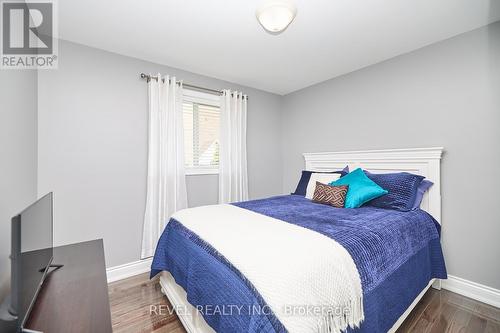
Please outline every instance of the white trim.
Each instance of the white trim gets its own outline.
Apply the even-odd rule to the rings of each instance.
[[[362,168],[376,173],[393,172],[400,172],[404,171],[424,176],[435,184],[426,192],[422,201],[421,208],[429,213],[441,224],[441,201],[440,170],[440,162],[444,148],[442,147],[432,147],[430,148],[389,149],[381,150],[351,151],[312,153],[304,153],[305,165],[306,170],[315,171],[327,171],[343,169],[347,164],[351,170],[361,167]]]
[[[491,305],[495,307],[500,308],[500,290],[484,285],[451,275],[448,275],[448,280],[442,280],[442,288],[484,303]]]
[[[151,266],[152,262],[152,258],[148,258],[146,259],[140,260],[120,265],[112,267],[106,269],[107,278],[107,282],[109,283],[120,280],[150,271]]]
[[[362,160],[368,160],[373,159],[377,160],[390,159],[441,159],[442,153],[444,149],[443,147],[430,147],[428,148],[414,148],[369,150],[348,151],[332,152],[304,153],[303,155],[311,158],[307,158],[311,160],[318,158],[323,160],[325,156],[329,156],[331,160],[345,160],[347,159],[351,161]]]

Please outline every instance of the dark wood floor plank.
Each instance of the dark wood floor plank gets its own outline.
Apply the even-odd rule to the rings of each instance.
[[[443,290],[441,291],[442,295],[442,298],[447,302],[458,307],[459,307],[464,310],[472,313],[476,313],[477,311],[476,310],[477,304],[483,304],[464,296],[451,292],[447,290]]]
[[[447,303],[442,301],[441,310],[437,316],[437,320],[429,327],[428,332],[431,333],[440,333],[447,332],[451,323],[453,317],[457,309]]]
[[[459,307],[456,307],[456,309],[455,313],[452,318],[449,327],[449,332],[467,332],[466,328],[468,324],[471,317],[471,313]]]
[[[485,332],[486,333],[500,333],[500,325],[498,322],[494,321],[488,321],[486,325]]]
[[[440,311],[441,311],[441,307],[442,301],[439,293],[435,293],[435,295],[430,301],[425,309],[419,318],[411,329],[412,332],[427,332],[429,328],[433,326],[436,321],[438,320]],[[429,291],[434,292],[435,291]]]
[[[112,283],[109,286],[110,301],[113,329],[114,332],[123,333],[144,332],[167,333],[184,333],[185,331],[177,316],[166,309],[173,309],[168,300],[162,293],[157,279],[149,280],[148,274],[142,274],[131,278]],[[164,311],[159,311],[155,314],[154,309],[159,309],[160,305],[166,307]]]
[[[485,319],[495,321],[499,323],[500,325],[500,309],[486,304],[477,302],[475,309],[475,312],[480,316],[484,318]]]
[[[445,290],[438,291],[431,288],[422,298],[396,333],[500,333],[500,309],[493,307]],[[142,274],[130,278],[109,284],[109,296],[113,328],[113,332],[124,333],[146,332],[151,333],[182,333],[186,332],[177,316],[167,310],[160,314],[151,313],[151,305],[172,307],[168,300],[162,293],[157,279],[149,280],[148,274]]]
[[[466,331],[471,332],[483,333],[485,331],[487,323],[487,320],[475,315],[471,315],[471,317],[467,326]]]

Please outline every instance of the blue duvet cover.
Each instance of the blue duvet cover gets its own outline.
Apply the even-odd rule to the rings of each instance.
[[[365,319],[359,328],[347,332],[386,332],[427,285],[432,278],[447,278],[439,237],[440,225],[427,213],[419,209],[405,212],[369,207],[353,209],[341,209],[314,203],[302,196],[287,195],[233,204],[239,207],[304,227],[320,233],[337,241],[350,253],[360,274],[363,291]],[[286,328],[282,325],[250,282],[229,262],[212,247],[176,220],[171,220],[159,240],[152,265],[151,278],[163,270],[169,271],[175,279],[187,292],[188,301],[199,309],[208,324],[218,332],[286,332]]]

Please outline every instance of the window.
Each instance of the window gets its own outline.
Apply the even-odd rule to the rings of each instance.
[[[219,161],[219,140],[220,98],[219,96],[202,93],[194,91],[185,90],[184,95],[183,106],[185,153],[186,174],[213,174],[218,173]]]

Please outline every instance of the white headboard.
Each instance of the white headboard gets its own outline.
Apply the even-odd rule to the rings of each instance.
[[[421,204],[421,208],[429,213],[441,224],[441,209],[440,162],[443,150],[443,147],[434,147],[432,148],[392,149],[382,150],[353,151],[337,152],[311,153],[304,153],[305,163],[305,169],[312,171],[332,171],[341,169],[348,165],[351,171],[359,167],[375,173],[403,172],[408,172],[424,176],[434,184],[425,195]]]

